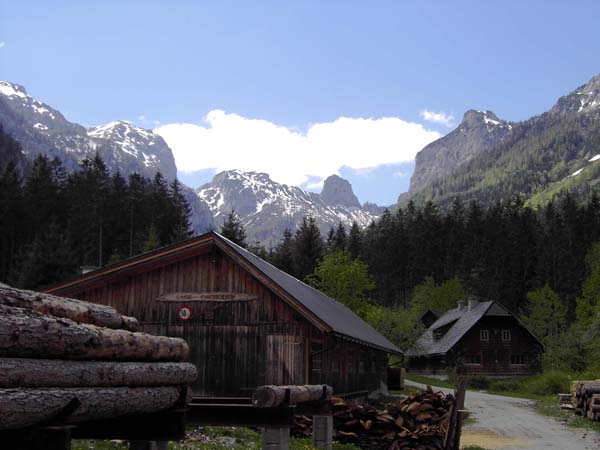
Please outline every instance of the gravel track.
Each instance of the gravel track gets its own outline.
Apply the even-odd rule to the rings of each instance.
[[[476,421],[465,426],[463,430],[461,442],[461,446],[477,445],[486,449],[517,450],[525,449],[534,450],[585,450],[600,449],[600,438],[595,432],[571,428],[556,419],[542,415],[534,410],[532,400],[494,395],[475,391],[467,391],[465,407],[471,412],[471,417]],[[423,387],[422,384],[406,381],[407,386]],[[433,388],[447,392],[452,391],[444,388]]]

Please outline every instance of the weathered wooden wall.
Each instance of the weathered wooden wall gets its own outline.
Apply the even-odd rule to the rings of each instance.
[[[446,373],[449,367],[455,367],[460,374],[479,374],[489,376],[531,375],[541,370],[540,361],[542,349],[538,341],[520,325],[514,317],[496,317],[492,316],[483,318],[471,329],[464,336],[447,355],[430,357],[413,358],[410,363],[410,371],[415,373],[440,375]],[[526,359],[526,364],[511,364],[512,355],[523,355]],[[480,336],[480,330],[488,330],[489,336],[489,341],[481,341]],[[479,355],[480,364],[468,364],[471,355]],[[502,341],[502,330],[509,330],[511,337],[509,341]]]
[[[387,357],[385,353],[321,332],[249,273],[215,246],[210,246],[203,251],[185,255],[132,271],[112,275],[92,284],[60,290],[59,294],[97,303],[108,304],[124,314],[137,317],[144,331],[154,334],[182,337],[190,344],[192,362],[198,366],[199,376],[193,388],[196,395],[244,395],[257,386],[265,384],[303,384],[310,381],[331,384],[337,393],[379,388],[380,382],[386,380]],[[227,292],[251,294],[257,299],[226,302],[160,302],[156,299],[161,295],[174,292]],[[187,322],[178,319],[177,312],[181,306],[188,306],[193,314]],[[321,371],[311,371],[311,363],[320,358]],[[310,355],[321,345],[318,355]]]

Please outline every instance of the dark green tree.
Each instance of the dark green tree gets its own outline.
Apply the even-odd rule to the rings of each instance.
[[[313,272],[318,262],[322,257],[324,253],[324,243],[319,229],[313,217],[304,217],[302,222],[296,232],[294,242],[294,271],[297,277],[303,280]]]
[[[243,226],[239,217],[233,209],[227,216],[227,218],[221,227],[220,234],[226,238],[240,246],[245,248],[247,246],[246,239],[246,232]]]

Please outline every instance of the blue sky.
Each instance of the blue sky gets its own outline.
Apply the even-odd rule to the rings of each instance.
[[[517,1],[491,2],[471,1],[332,1],[213,2],[189,1],[19,2],[0,0],[0,79],[24,84],[30,94],[62,111],[70,120],[89,126],[123,118],[148,128],[164,128],[165,137],[174,150],[181,178],[195,187],[210,178],[215,169],[229,168],[239,160],[242,169],[268,171],[277,180],[319,189],[318,182],[329,171],[336,170],[351,181],[360,200],[389,204],[408,186],[416,146],[448,132],[453,127],[423,119],[424,110],[455,117],[449,125],[457,125],[466,109],[490,109],[506,120],[521,120],[548,109],[560,95],[567,93],[600,72],[600,40],[597,35],[600,2]],[[368,120],[340,123],[339,118]]]

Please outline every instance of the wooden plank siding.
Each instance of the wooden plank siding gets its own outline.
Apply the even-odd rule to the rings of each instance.
[[[541,356],[543,349],[540,343],[512,316],[501,317],[495,316],[487,316],[482,318],[459,340],[446,355],[434,355],[427,357],[412,357],[410,363],[410,372],[431,375],[446,375],[449,368],[455,368],[457,373],[465,375],[478,375],[504,377],[509,376],[529,375],[537,373],[541,370]],[[481,336],[482,330],[487,330],[488,340],[482,340]],[[508,331],[510,336],[508,340],[502,338],[502,331]]]
[[[144,268],[113,273],[101,280],[61,288],[56,294],[112,306],[122,313],[139,319],[143,332],[184,338],[190,345],[192,362],[197,365],[199,373],[198,381],[192,387],[196,395],[215,396],[232,396],[247,395],[251,389],[263,384],[303,384],[308,382],[311,374],[308,366],[320,356],[320,373],[317,382],[331,384],[338,393],[376,389],[386,382],[387,356],[385,352],[323,332],[296,311],[277,295],[215,245],[211,245],[209,249],[187,253],[179,258],[170,258],[160,264],[155,261]],[[173,292],[224,292],[250,294],[257,297],[252,300],[220,302],[206,301],[189,302],[181,301],[158,302],[157,297]],[[192,310],[191,318],[185,322],[177,318],[177,312],[184,305]],[[322,346],[319,355],[310,355],[315,342]]]

